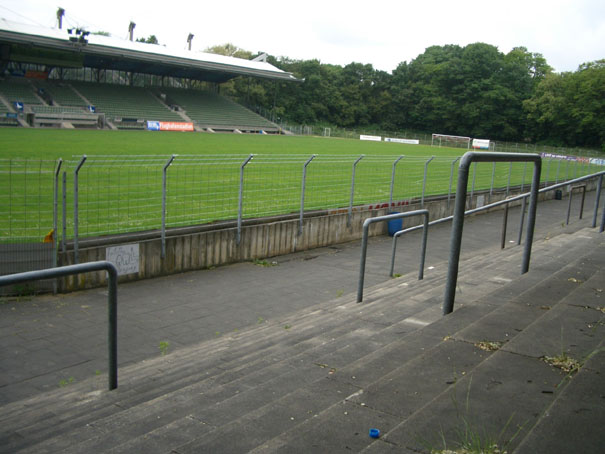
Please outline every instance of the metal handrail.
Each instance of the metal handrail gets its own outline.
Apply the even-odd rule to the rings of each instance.
[[[118,383],[117,360],[117,279],[118,275],[116,267],[110,262],[106,261],[97,261],[54,268],[25,272],[2,276],[0,276],[0,286],[11,285],[29,281],[60,277],[88,272],[105,270],[108,274],[108,342],[109,364],[109,390],[117,389]]]
[[[369,226],[373,223],[403,218],[417,215],[421,215],[425,216],[424,233],[421,254],[421,276],[424,264],[424,258],[426,254],[426,247],[428,227],[428,210],[422,209],[423,210],[418,210],[401,213],[396,213],[365,219],[363,226],[363,233],[361,251],[360,268],[358,284],[357,301],[358,303],[362,302],[363,296],[363,291],[365,272]]]
[[[429,221],[429,214],[428,210],[424,209],[422,210],[418,210],[415,212],[423,216],[423,222],[422,226],[423,230],[422,247],[421,257],[420,264],[418,280],[423,280],[424,268],[425,256],[428,233]],[[393,237],[390,272],[388,276],[393,277],[394,271],[395,255],[396,253],[397,239],[404,234],[407,230],[401,230],[394,233]]]
[[[452,229],[448,271],[443,307],[443,315],[452,313],[454,304],[462,237],[470,165],[474,162],[534,162],[534,169],[532,182],[527,230],[527,237],[521,270],[522,274],[528,272],[535,224],[541,168],[541,156],[536,154],[481,152],[466,152],[460,162]]]
[[[580,208],[579,219],[582,219],[585,199],[586,193],[586,184],[575,186],[570,187],[569,192],[569,199],[566,220],[566,225],[568,225],[570,217],[572,200],[573,192],[575,190],[581,190],[582,192],[581,206]]]

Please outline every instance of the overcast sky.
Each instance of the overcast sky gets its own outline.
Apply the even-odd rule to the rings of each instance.
[[[575,71],[581,63],[605,58],[605,0],[428,0],[300,1],[266,0],[187,1],[125,0],[0,0],[0,17],[14,21],[53,28],[57,26],[56,12],[59,5],[66,10],[64,27],[79,26],[91,31],[106,31],[119,38],[127,38],[130,20],[136,23],[135,38],[156,35],[161,44],[180,49],[185,49],[188,33],[194,33],[192,50],[203,50],[208,47],[229,42],[252,52],[263,51],[275,56],[286,56],[292,59],[318,59],[322,62],[343,65],[353,62],[370,63],[376,68],[390,72],[401,62],[414,59],[431,45],[457,44],[462,46],[475,42],[484,42],[497,46],[500,51],[506,53],[516,46],[526,46],[529,51],[541,53],[556,71]]]

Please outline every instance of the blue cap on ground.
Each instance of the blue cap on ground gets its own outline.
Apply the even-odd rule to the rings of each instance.
[[[380,434],[380,430],[379,429],[371,428],[369,431],[369,436],[372,438],[379,438]]]

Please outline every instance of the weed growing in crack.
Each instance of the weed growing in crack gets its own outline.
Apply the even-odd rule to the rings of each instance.
[[[74,377],[69,377],[68,379],[64,379],[60,380],[59,385],[59,387],[64,387],[68,385],[73,383],[75,381]]]
[[[430,452],[432,454],[507,454],[509,445],[513,442],[523,429],[522,425],[518,426],[515,432],[507,439],[505,439],[506,434],[510,432],[513,422],[514,412],[508,419],[500,431],[495,435],[484,428],[478,427],[471,422],[470,395],[470,391],[472,383],[472,376],[470,376],[467,389],[465,402],[463,410],[461,409],[456,395],[455,382],[452,394],[452,402],[456,411],[457,425],[453,432],[455,437],[447,437],[442,427],[439,433],[441,448],[435,448],[425,441],[420,440]]]
[[[168,352],[168,348],[169,350],[170,343],[166,341],[161,341],[159,344],[159,349],[162,356],[165,356]]]

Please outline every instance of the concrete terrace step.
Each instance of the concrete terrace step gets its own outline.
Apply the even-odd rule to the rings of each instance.
[[[351,338],[373,335],[373,331],[367,328],[371,317],[380,324],[378,329],[389,324],[384,319],[386,313],[392,324],[396,319],[396,314],[405,317],[422,309],[426,294],[422,286],[418,286],[421,297],[408,290],[412,303],[394,306],[387,301],[386,310],[365,314],[365,305],[356,305],[352,299],[345,305],[333,306],[326,305],[320,314],[317,307],[308,310],[289,318],[276,330],[275,325],[267,324],[244,333],[227,338],[220,339],[207,344],[207,350],[213,354],[204,354],[201,359],[197,349],[188,349],[168,356],[160,361],[145,362],[137,366],[137,374],[132,378],[120,371],[120,380],[123,386],[126,380],[136,383],[136,387],[121,387],[116,395],[123,407],[135,404],[149,398],[149,394],[142,392],[149,387],[149,392],[160,395],[185,386],[192,381],[200,381],[198,376],[192,377],[190,371],[193,360],[197,369],[207,379],[220,376],[222,381],[227,381],[226,375],[241,375],[266,366],[281,359],[280,354],[289,343],[298,343],[297,348],[319,351],[319,347],[337,349],[336,339],[344,333],[353,332],[339,341],[348,346]],[[349,315],[361,319],[352,324],[343,323],[342,314],[347,305],[353,310]],[[399,336],[404,332],[418,328],[413,322],[411,327],[396,327],[392,332]],[[441,310],[434,305],[429,309],[431,317],[438,318]],[[67,420],[72,421],[74,417],[73,410],[65,413]],[[35,399],[40,407],[46,406],[46,401],[40,398]],[[294,328],[286,333],[282,328],[289,324]],[[56,409],[59,417],[64,414],[61,409]],[[322,315],[322,323],[317,322],[318,314]],[[103,386],[96,381],[96,390]],[[40,435],[40,427],[36,426],[35,431]],[[241,361],[242,355],[247,355],[246,361]],[[284,339],[284,334],[288,334],[288,339]],[[387,330],[382,336],[389,335]],[[250,335],[254,342],[249,342]],[[376,308],[377,303],[370,306]],[[335,331],[327,331],[335,327]],[[132,396],[125,394],[123,389]]]
[[[574,287],[559,301],[547,295],[540,300],[529,291],[451,337],[449,341],[457,347],[452,356],[459,355],[458,348],[467,349],[480,340],[511,339],[475,367],[465,369],[448,382],[452,385],[422,407],[387,433],[383,439],[368,448],[366,452],[383,452],[386,443],[406,452],[425,452],[427,448],[444,449],[443,438],[450,449],[454,448],[466,429],[483,438],[488,436],[511,453],[520,441],[518,452],[598,452],[603,444],[599,427],[605,422],[605,413],[602,406],[603,385],[598,373],[603,367],[604,314],[597,310],[604,302],[595,286],[605,283],[603,247],[575,267],[587,280],[579,283],[566,281],[565,285]],[[577,376],[572,378],[542,361],[547,356],[557,356],[562,352],[581,361],[588,360]],[[393,404],[393,396],[384,391],[389,381],[377,394],[389,403],[381,402],[383,412],[388,406],[406,408],[404,395]],[[572,435],[563,426],[569,422],[575,426],[575,413],[586,412],[582,421],[588,425]],[[540,286],[543,292],[549,288],[548,282],[559,285],[562,276],[555,276]],[[570,396],[582,395],[581,403],[570,405]],[[433,372],[435,367],[424,360],[419,366]],[[551,303],[550,309],[537,305],[545,301]],[[376,405],[369,396],[365,396],[367,405]],[[468,361],[471,351],[458,360]],[[520,333],[512,337],[505,330]],[[570,449],[562,448],[559,439]],[[402,377],[391,377],[394,383]],[[537,433],[532,429],[537,422]],[[557,426],[560,431],[550,431]],[[475,353],[486,354],[475,349]],[[459,361],[459,365],[470,366]]]
[[[361,360],[339,371],[330,379],[360,385],[361,390],[346,401],[328,409],[318,417],[306,422],[304,428],[293,429],[264,444],[258,451],[281,452],[303,452],[308,445],[301,442],[315,439],[322,450],[335,451],[347,449],[358,450],[371,441],[356,418],[347,418],[361,408],[368,409],[365,416],[372,415],[374,422],[366,427],[380,427],[387,435],[368,449],[383,452],[394,446],[398,452],[409,450],[421,453],[426,439],[436,448],[435,436],[439,440],[439,428],[448,426],[449,421],[455,421],[457,430],[461,428],[461,419],[452,414],[453,410],[465,411],[465,392],[457,397],[458,407],[452,404],[452,392],[474,382],[471,377],[481,372],[486,359],[491,359],[491,353],[478,349],[473,343],[485,340],[498,339],[498,334],[494,332],[494,320],[498,321],[501,333],[502,340],[515,339],[521,322],[528,324],[527,315],[520,317],[519,311],[527,306],[527,301],[538,303],[533,293],[547,290],[551,282],[557,282],[578,264],[573,264],[539,284],[516,300],[504,305],[488,301],[476,306],[468,306],[422,330],[413,340],[413,348],[422,349],[422,355],[411,354],[409,342],[395,342],[374,356],[370,362]],[[488,388],[503,383],[507,385],[505,398],[520,404],[510,386],[519,386],[513,379],[520,371],[511,367],[483,384]],[[483,418],[489,414],[490,399],[480,399],[482,407],[476,414]],[[539,319],[550,313],[529,303],[530,314]],[[538,369],[546,367],[554,377],[555,386],[562,380],[560,374],[538,361]],[[567,282],[569,298],[573,299],[576,284]],[[530,335],[534,340],[540,336],[539,329]],[[480,316],[491,305],[492,311]],[[474,332],[477,340],[468,341]],[[592,282],[599,282],[600,276],[595,276]],[[482,425],[481,431],[493,428]],[[506,425],[506,420],[497,428],[501,429]],[[457,325],[464,328],[456,333]],[[442,406],[435,409],[435,402]],[[496,418],[503,415],[496,411]],[[545,390],[551,393],[552,387]],[[364,435],[357,439],[356,434]],[[528,406],[534,412],[535,407]]]
[[[497,308],[498,304],[465,305],[453,316],[442,318],[429,326],[409,321],[425,311],[435,318],[440,312],[440,299],[428,307],[421,295],[434,294],[435,299],[443,292],[435,289],[443,270],[421,283],[408,282],[405,304],[399,294],[383,289],[367,289],[372,302],[357,306],[352,297],[317,306],[280,320],[264,324],[229,337],[213,340],[163,357],[120,369],[120,389],[111,393],[91,390],[100,386],[98,379],[3,407],[3,449],[36,452],[146,451],[165,452],[180,446],[175,452],[197,452],[233,446],[233,452],[248,450],[273,439],[269,446],[290,446],[291,431],[306,433],[305,428],[342,409],[363,419],[370,413],[352,396],[381,380],[388,369],[418,359],[418,355],[430,350],[436,359],[460,342],[443,342],[444,332],[456,333],[468,323],[463,314],[472,314],[471,321]],[[505,259],[520,261],[519,248],[507,250],[496,258],[485,257],[464,261],[460,276],[470,272],[475,286],[492,291],[503,290],[503,281],[489,282],[494,273],[484,266],[489,262],[494,266],[510,265]],[[552,255],[556,261],[588,248],[581,241],[561,234],[558,247],[568,248],[562,256]],[[552,249],[556,243],[537,242],[534,251],[535,264],[542,261],[537,252],[542,248]],[[489,354],[477,353],[463,342],[463,350],[474,360],[480,361]],[[395,426],[399,423],[397,414],[374,412]],[[359,379],[339,380],[356,367],[360,368]],[[361,364],[372,364],[377,357],[382,368],[367,367],[365,376]],[[389,287],[399,289],[406,279],[390,281]],[[524,281],[532,287],[530,273],[508,285]],[[591,239],[596,236],[589,231],[583,234]],[[370,443],[364,433],[363,445]],[[383,299],[374,299],[382,291]]]

